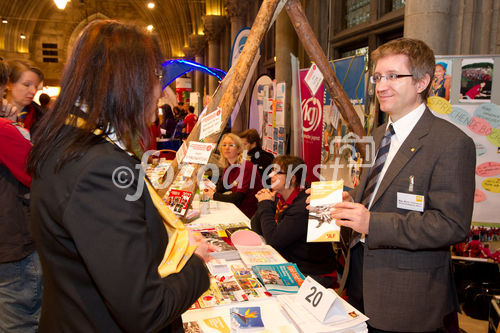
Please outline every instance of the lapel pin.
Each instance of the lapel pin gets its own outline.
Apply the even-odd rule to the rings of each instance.
[[[415,148],[411,148],[410,151],[413,152],[415,151]]]

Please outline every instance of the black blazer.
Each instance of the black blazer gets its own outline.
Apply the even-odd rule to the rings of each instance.
[[[201,259],[194,254],[180,273],[161,278],[157,270],[168,242],[168,237],[161,220],[141,179],[137,166],[140,162],[113,145],[103,140],[101,144],[94,145],[81,159],[69,162],[58,172],[54,173],[55,164],[61,153],[61,148],[57,146],[42,167],[40,177],[33,179],[31,208],[32,212],[31,228],[42,263],[44,278],[40,332],[183,332],[181,316],[209,286],[208,273]],[[139,187],[139,200],[127,201],[126,194],[133,195]],[[130,181],[131,186],[126,187],[121,186]]]

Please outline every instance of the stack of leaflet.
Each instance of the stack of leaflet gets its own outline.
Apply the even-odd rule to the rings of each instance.
[[[278,302],[287,313],[290,319],[302,333],[308,333],[358,333],[367,332],[367,327],[366,322],[369,318],[357,310],[344,300],[337,295],[336,301],[327,318],[324,322],[319,321],[316,317],[298,302],[295,301],[296,295],[277,295]]]

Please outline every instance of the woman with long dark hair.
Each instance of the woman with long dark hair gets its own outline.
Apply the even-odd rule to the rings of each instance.
[[[45,279],[39,332],[155,332],[160,331],[183,332],[180,317],[209,286],[208,274],[203,263],[208,253],[206,244],[199,245],[194,255],[187,250],[183,261],[166,274],[159,268],[170,263],[168,245],[174,244],[174,251],[184,241],[188,242],[187,234],[178,230],[177,237],[169,237],[158,209],[158,198],[137,168],[142,152],[139,141],[147,145],[149,124],[154,121],[157,102],[161,94],[162,58],[157,40],[148,33],[137,28],[114,21],[94,21],[85,28],[73,47],[72,56],[68,59],[61,83],[61,92],[54,106],[42,120],[29,161],[29,168],[33,173],[31,209],[31,229],[40,255]],[[194,237],[189,237],[189,248],[194,247]]]

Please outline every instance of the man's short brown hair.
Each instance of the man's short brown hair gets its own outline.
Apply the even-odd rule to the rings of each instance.
[[[414,81],[418,81],[424,78],[427,73],[431,79],[427,87],[421,94],[423,100],[425,101],[428,95],[435,69],[435,59],[433,50],[425,43],[421,40],[405,38],[402,38],[393,40],[378,47],[371,55],[371,59],[374,69],[378,60],[386,56],[402,54],[407,56],[409,62],[408,65]]]
[[[247,140],[250,144],[256,143],[258,148],[262,147],[261,146],[261,141],[260,136],[257,131],[256,129],[247,129],[239,134],[239,137],[243,139],[243,138]]]

